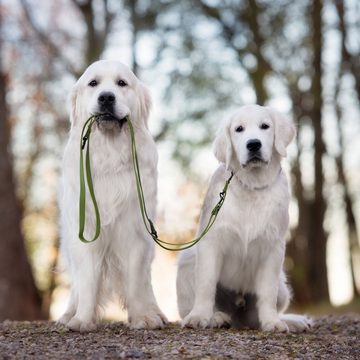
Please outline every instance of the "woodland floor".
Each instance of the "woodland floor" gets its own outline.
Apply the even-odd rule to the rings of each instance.
[[[165,330],[130,330],[122,323],[103,323],[96,332],[84,334],[72,332],[53,322],[20,322],[6,321],[0,324],[0,359],[128,359],[180,359],[184,358],[195,359],[339,359],[360,359],[360,314],[348,314],[339,316],[327,316],[315,318],[315,324],[310,331],[300,334],[279,334],[256,331],[227,329],[212,329],[197,330],[183,329],[177,324],[169,325]]]

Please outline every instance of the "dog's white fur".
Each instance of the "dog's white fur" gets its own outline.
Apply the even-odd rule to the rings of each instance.
[[[310,325],[309,318],[300,315],[282,314],[289,304],[290,294],[283,269],[285,250],[285,236],[288,226],[288,213],[289,197],[287,179],[281,168],[281,158],[286,156],[286,148],[295,135],[295,127],[290,120],[273,109],[256,105],[240,107],[222,125],[214,143],[215,156],[221,164],[212,177],[201,214],[199,232],[206,225],[212,209],[218,200],[220,192],[232,170],[234,177],[229,187],[226,200],[213,227],[201,242],[180,255],[177,279],[178,308],[185,327],[217,327],[231,321],[228,314],[216,310],[215,297],[217,283],[237,293],[251,293],[257,296],[257,308],[260,325],[262,330],[293,331],[302,331]],[[261,155],[263,161],[249,162],[249,152],[245,146],[250,139],[258,139],[262,142]],[[268,125],[269,129],[261,129],[262,124]],[[237,132],[238,126],[242,126],[242,132]]]
[[[59,201],[61,212],[61,250],[66,259],[71,278],[71,295],[67,310],[59,321],[74,330],[87,331],[95,329],[99,314],[99,308],[109,297],[114,296],[121,301],[128,311],[129,324],[133,328],[158,328],[163,326],[166,321],[155,300],[151,284],[150,271],[154,250],[152,239],[147,234],[140,215],[131,157],[131,147],[129,130],[126,123],[121,127],[93,126],[91,137],[91,163],[94,186],[101,217],[101,235],[94,243],[84,244],[78,239],[79,173],[79,146],[82,127],[91,114],[97,111],[99,94],[104,91],[111,91],[115,96],[115,112],[118,119],[130,114],[134,127],[145,195],[150,217],[155,219],[157,184],[157,152],[155,144],[148,130],[147,124],[151,101],[148,90],[124,64],[112,61],[98,61],[91,65],[78,80],[71,94],[71,131],[64,155],[62,169],[62,189]],[[94,234],[95,228],[94,210],[88,193],[86,207],[87,218],[85,235],[88,239]],[[121,79],[128,84],[122,88],[116,83]],[[99,85],[93,87],[89,86],[89,82],[95,79]]]

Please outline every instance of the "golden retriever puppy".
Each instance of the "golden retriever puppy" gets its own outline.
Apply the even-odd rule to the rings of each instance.
[[[227,178],[233,172],[234,176],[228,190],[226,200],[213,227],[203,240],[180,256],[177,280],[177,291],[179,311],[185,327],[218,327],[228,324],[238,326],[243,325],[273,331],[303,331],[311,324],[308,318],[299,315],[283,314],[289,304],[290,294],[283,269],[285,250],[285,236],[288,226],[289,193],[287,180],[284,172],[281,168],[281,159],[286,156],[286,149],[295,134],[295,127],[291,121],[279,113],[267,107],[254,105],[238,108],[222,125],[214,143],[214,153],[220,163],[211,180],[200,218],[199,231],[205,226]]]
[[[60,203],[61,250],[66,260],[71,279],[71,294],[67,310],[59,321],[75,331],[90,331],[95,329],[99,316],[99,306],[112,296],[120,300],[127,310],[130,328],[162,328],[167,320],[160,310],[154,296],[151,283],[151,265],[154,253],[154,243],[146,231],[141,218],[137,196],[132,162],[130,135],[125,116],[130,116],[134,127],[143,182],[149,215],[155,219],[157,184],[157,163],[158,157],[156,147],[148,128],[148,119],[151,103],[149,92],[128,67],[117,61],[97,61],[87,69],[74,86],[71,96],[71,128],[63,159]],[[98,119],[91,132],[91,164],[94,187],[101,217],[101,235],[95,242],[87,244],[81,242],[78,237],[79,225],[79,152],[81,132],[84,123],[93,114],[99,114]],[[85,236],[88,240],[95,233],[95,216],[91,201],[89,199],[86,203],[86,217]]]

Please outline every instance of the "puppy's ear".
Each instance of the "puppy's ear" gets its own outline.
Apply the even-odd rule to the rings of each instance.
[[[274,124],[274,135],[275,133],[274,143],[276,151],[283,157],[286,157],[287,153],[286,149],[287,147],[293,139],[296,133],[295,127],[292,121],[288,117],[281,113],[271,108],[267,108],[272,119]]]
[[[226,121],[224,125],[222,125],[218,131],[213,144],[213,148],[214,154],[217,159],[220,163],[224,163],[227,170],[229,170],[230,164],[232,158],[233,152],[231,139],[230,134],[230,122]]]
[[[139,109],[139,118],[143,120],[145,124],[146,128],[148,128],[148,119],[150,112],[152,104],[150,93],[147,87],[141,82],[139,82],[138,85],[138,89]]]
[[[71,92],[69,97],[70,109],[70,121],[73,126],[75,122],[77,115],[77,103],[78,89],[77,84],[75,84]]]

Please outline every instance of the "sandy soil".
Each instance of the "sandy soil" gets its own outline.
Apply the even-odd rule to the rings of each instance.
[[[72,332],[52,322],[20,322],[6,321],[0,324],[0,359],[121,359],[125,358],[140,359],[180,359],[184,358],[199,359],[340,359],[360,359],[360,314],[348,314],[341,316],[330,316],[317,318],[314,327],[306,333],[300,334],[278,334],[255,331],[240,331],[231,329],[201,330],[181,329],[178,324],[169,325],[166,329],[153,331],[145,330],[130,330],[122,323],[114,323],[102,324],[96,333],[81,334]]]

